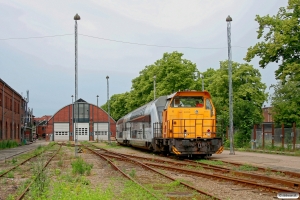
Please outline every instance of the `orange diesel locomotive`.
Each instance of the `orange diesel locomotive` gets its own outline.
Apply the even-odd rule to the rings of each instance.
[[[167,96],[162,96],[137,109],[121,118],[117,123],[117,133],[116,138],[119,143],[132,146],[151,150],[155,152],[159,152],[175,154],[179,156],[210,156],[215,153],[221,153],[223,150],[222,138],[217,137],[216,122],[216,112],[211,99],[209,92],[205,91],[179,91]]]

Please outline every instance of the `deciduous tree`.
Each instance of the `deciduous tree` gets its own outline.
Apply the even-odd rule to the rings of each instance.
[[[280,79],[284,84],[287,78],[294,80],[300,80],[300,47],[299,43],[300,35],[300,0],[289,0],[287,8],[281,7],[278,12],[276,16],[269,16],[269,15],[261,17],[262,16],[257,15],[255,20],[258,22],[259,26],[258,34],[257,38],[262,40],[252,47],[249,48],[246,56],[245,60],[249,62],[256,56],[260,57],[259,66],[265,68],[269,63],[273,62],[280,63],[278,68],[275,73],[277,79]]]
[[[267,93],[265,92],[266,86],[265,84],[261,82],[261,75],[259,70],[253,68],[253,66],[248,64],[240,64],[232,61],[232,82],[233,90],[234,128],[239,130],[238,134],[240,134],[239,139],[237,142],[238,145],[242,145],[250,140],[251,131],[253,124],[262,122],[262,107],[263,103],[267,100]],[[220,69],[216,70],[213,76],[208,77],[208,82],[210,83],[207,88],[210,92],[219,117],[226,121],[226,124],[228,124],[229,114],[229,98],[228,65],[228,61],[220,61]]]
[[[290,125],[294,122],[299,125],[300,123],[300,89],[294,81],[289,81],[285,83],[287,84],[283,84],[279,81],[277,84],[272,86],[274,89],[274,93],[271,97],[271,103],[273,107],[271,111],[274,121],[279,124],[283,124]]]

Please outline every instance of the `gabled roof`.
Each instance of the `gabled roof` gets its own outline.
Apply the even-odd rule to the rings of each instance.
[[[86,101],[80,98],[81,99],[79,99],[75,102],[79,102],[88,103]]]

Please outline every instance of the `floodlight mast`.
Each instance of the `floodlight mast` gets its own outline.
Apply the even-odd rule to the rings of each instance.
[[[76,111],[75,114],[74,118],[75,126],[74,134],[75,142],[75,157],[77,157],[77,139],[78,141],[77,132],[77,122],[78,112],[79,112],[77,104],[78,96],[78,33],[77,20],[80,20],[80,17],[77,13],[74,17],[75,23],[75,101],[74,105],[75,107],[74,112],[77,108],[77,117],[76,115]]]
[[[227,27],[227,31],[228,49],[228,67],[229,85],[229,129],[230,147],[230,155],[234,155],[233,138],[233,101],[232,82],[232,60],[231,41],[231,24],[232,18],[228,15],[227,19],[226,17]]]

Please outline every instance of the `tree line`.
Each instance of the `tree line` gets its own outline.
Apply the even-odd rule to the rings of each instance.
[[[237,131],[234,138],[236,146],[243,146],[250,142],[251,131],[254,124],[258,124],[263,121],[262,110],[263,103],[269,99],[273,108],[271,112],[276,123],[292,124],[294,122],[300,124],[300,62],[299,58],[300,54],[300,47],[297,43],[300,39],[300,0],[289,0],[286,8],[282,7],[275,16],[262,16],[257,15],[255,19],[259,23],[258,37],[261,41],[250,47],[244,59],[247,63],[242,63],[232,62],[233,107],[234,111],[234,126]],[[183,53],[175,51],[170,53],[164,53],[162,58],[150,65],[146,66],[132,82],[132,87],[130,91],[125,93],[112,95],[110,99],[110,112],[112,117],[116,120],[137,108],[153,100],[154,96],[154,75],[156,78],[156,97],[164,95],[168,95],[176,91],[188,89],[195,90],[201,90],[203,81],[205,90],[210,92],[216,109],[218,118],[227,126],[229,119],[228,72],[228,60],[220,61],[220,66],[216,69],[210,68],[205,71],[198,71],[196,64],[189,60],[183,58]],[[278,68],[274,74],[279,83],[270,86],[274,88],[274,94],[270,95],[266,92],[266,84],[262,82],[260,72],[248,63],[255,57],[260,58],[259,67],[264,68],[270,63],[274,62],[278,63]],[[101,108],[107,111],[107,104],[103,104]]]

